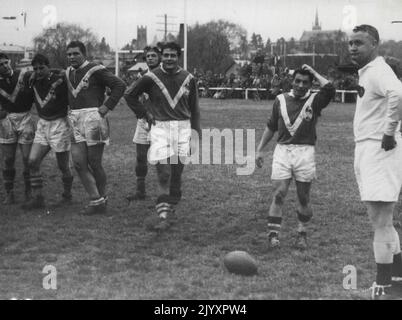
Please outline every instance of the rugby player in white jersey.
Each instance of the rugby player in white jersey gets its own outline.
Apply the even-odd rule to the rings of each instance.
[[[352,61],[359,67],[359,92],[353,126],[356,145],[355,150],[355,160],[354,164],[356,179],[358,183],[361,199],[365,203],[374,232],[373,248],[377,271],[376,279],[371,288],[371,297],[375,299],[402,298],[402,293],[400,280],[402,279],[402,262],[399,236],[393,225],[393,211],[399,196],[402,184],[402,140],[398,128],[402,106],[402,85],[390,67],[378,53],[379,39],[378,31],[371,25],[361,25],[354,28],[349,40],[349,50]]]

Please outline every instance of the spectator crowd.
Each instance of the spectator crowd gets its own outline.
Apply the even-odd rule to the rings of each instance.
[[[248,91],[248,98],[256,100],[267,99],[273,99],[279,94],[285,92],[289,92],[292,88],[293,71],[286,68],[279,68],[271,67],[267,68],[261,65],[251,64],[241,68],[247,72],[241,72],[236,76],[233,72],[227,76],[220,74],[214,74],[211,72],[202,73],[195,70],[194,74],[197,79],[201,97],[207,97],[219,99],[245,99],[245,90],[235,90],[238,89],[244,89],[248,88],[257,89]],[[337,90],[354,90],[357,83],[357,75],[338,72],[330,67],[326,76],[333,84]],[[314,84],[313,89],[318,88],[318,84]],[[222,89],[210,89],[212,88],[224,88]],[[251,72],[247,73],[248,68]]]

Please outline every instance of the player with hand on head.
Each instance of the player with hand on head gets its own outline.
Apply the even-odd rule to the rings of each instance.
[[[90,203],[81,214],[89,215],[106,212],[107,198],[106,193],[107,181],[106,174],[102,164],[105,143],[109,144],[109,124],[106,114],[115,107],[124,94],[125,84],[103,66],[87,61],[85,45],[79,41],[71,41],[67,47],[67,56],[70,66],[66,71],[66,78],[68,89],[68,97],[71,110],[69,116],[73,129],[73,141],[71,149],[74,166],[90,198]],[[105,100],[106,87],[110,88],[110,96]]]
[[[375,261],[377,265],[377,273],[376,280],[371,288],[371,299],[402,299],[402,260],[399,236],[393,225],[393,212],[400,193],[402,182],[402,141],[399,130],[402,107],[402,85],[391,68],[379,54],[378,49],[380,39],[377,29],[370,25],[361,25],[354,28],[349,40],[349,52],[353,63],[358,66],[359,82],[359,94],[357,98],[355,115],[353,124],[355,140],[355,155],[354,168],[361,198],[365,205],[374,231],[374,238],[373,245]]]
[[[10,60],[6,54],[0,52],[0,146],[2,157],[4,186],[6,193],[4,204],[8,205],[15,203],[14,182],[16,173],[15,166],[15,161],[17,149],[19,146],[22,156],[24,169],[23,174],[25,185],[25,200],[29,201],[31,195],[29,165],[28,160],[35,133],[35,124],[30,112],[33,104],[33,91],[29,83],[31,72],[27,72],[20,70],[17,71],[13,70],[10,64]]]
[[[134,195],[129,195],[127,198],[128,201],[139,200],[145,199],[146,193],[145,180],[148,170],[148,161],[147,157],[150,145],[150,139],[149,134],[150,126],[145,118],[137,119],[137,125],[133,140],[136,145],[136,166],[135,170],[137,179],[137,189]],[[153,70],[159,66],[161,58],[160,49],[157,47],[146,47],[144,50],[146,62],[149,70]],[[151,102],[148,95],[145,92],[141,98],[142,102],[145,106]],[[137,79],[126,91],[131,91],[132,87],[136,85]],[[142,76],[149,71],[147,70],[141,73]]]
[[[274,152],[272,166],[273,200],[270,207],[268,218],[268,239],[271,247],[279,247],[279,236],[283,214],[282,209],[291,181],[295,179],[296,186],[299,203],[297,214],[299,222],[295,246],[304,250],[307,246],[307,226],[313,215],[310,203],[310,190],[312,182],[316,176],[315,152],[316,132],[316,125],[322,109],[328,105],[335,95],[335,87],[308,65],[303,65],[301,69],[295,70],[293,75],[292,90],[288,93],[278,95],[274,102],[272,112],[257,149],[256,160],[256,166],[262,168],[264,155],[263,150],[278,131],[278,141]],[[311,90],[314,78],[319,82],[321,88],[318,93],[312,93]]]
[[[34,141],[29,158],[30,177],[32,193],[32,199],[22,206],[27,210],[41,208],[45,206],[44,198],[42,193],[43,185],[43,180],[40,170],[40,166],[44,158],[51,149],[55,152],[58,166],[62,174],[62,182],[64,190],[60,204],[66,204],[70,202],[72,198],[71,189],[72,189],[73,177],[69,163],[70,157],[72,130],[70,123],[67,118],[68,108],[68,91],[64,72],[60,70],[51,70],[49,67],[49,61],[47,57],[41,54],[36,54],[31,63],[33,67],[34,75],[31,79],[33,89],[36,108],[39,119]]]
[[[138,118],[146,118],[156,124],[151,126],[150,135],[151,144],[148,158],[150,162],[156,163],[159,189],[160,194],[156,202],[157,220],[154,225],[155,229],[163,230],[170,225],[169,217],[174,210],[174,205],[178,204],[182,196],[181,186],[182,174],[184,167],[184,160],[188,160],[190,155],[190,141],[193,129],[201,138],[200,115],[197,87],[194,77],[189,73],[178,66],[178,61],[182,51],[178,44],[171,42],[162,45],[162,62],[161,66],[145,74],[134,87],[125,94],[125,98],[128,104],[135,112]],[[148,93],[151,103],[146,107],[140,103],[139,98],[143,93]]]

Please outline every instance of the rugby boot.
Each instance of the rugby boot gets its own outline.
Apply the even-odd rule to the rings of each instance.
[[[100,199],[96,200],[90,201],[89,205],[84,208],[80,213],[82,215],[86,216],[90,216],[95,215],[102,214],[106,213],[107,208],[106,207],[106,202],[104,198],[102,196]]]
[[[402,290],[396,286],[392,285],[377,285],[375,281],[370,289],[369,287],[370,296],[371,300],[402,300]]]
[[[268,242],[270,247],[273,248],[278,248],[280,245],[280,241],[277,232],[270,232],[268,236]]]
[[[162,231],[166,230],[170,227],[171,223],[172,215],[174,211],[173,209],[173,205],[169,203],[169,196],[165,195],[158,196],[157,202],[155,207],[157,215],[149,218],[146,222],[147,229],[158,231]]]

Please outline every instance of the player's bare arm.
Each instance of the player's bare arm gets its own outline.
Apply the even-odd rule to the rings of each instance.
[[[315,78],[319,83],[321,87],[322,87],[329,83],[329,81],[325,78],[322,76],[310,66],[306,64],[305,63],[302,67],[303,70],[308,70]]]
[[[275,133],[275,132],[270,129],[267,127],[266,127],[263,134],[259,144],[257,148],[256,157],[256,164],[258,168],[261,168],[263,164],[263,158],[266,152],[264,150],[273,137]]]

